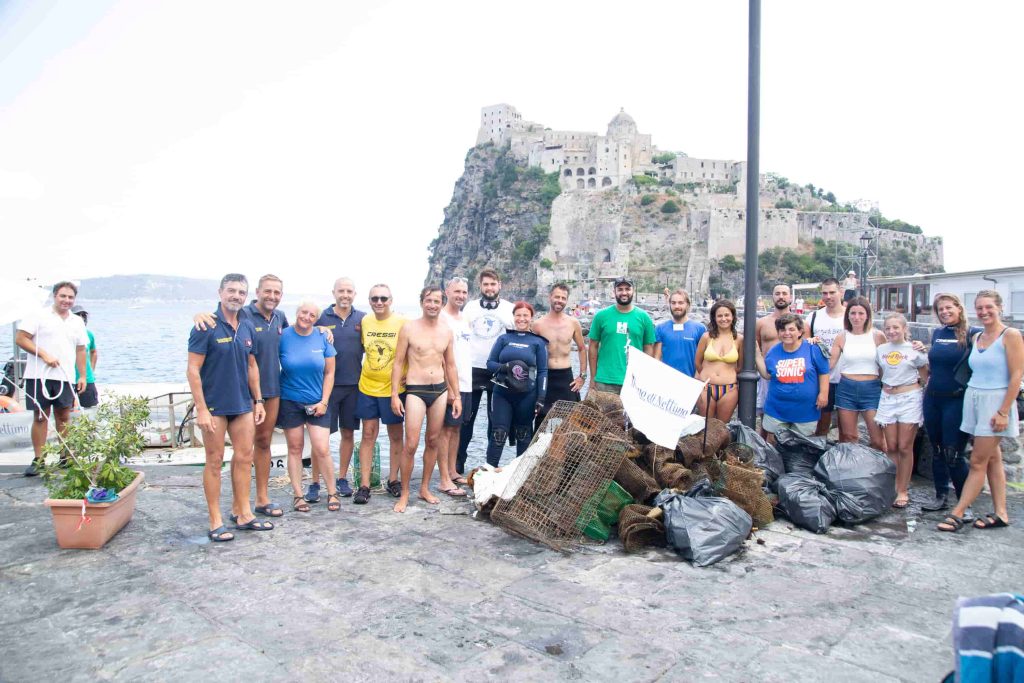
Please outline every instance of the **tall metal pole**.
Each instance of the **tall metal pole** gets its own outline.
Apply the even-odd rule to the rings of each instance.
[[[749,0],[748,73],[748,134],[746,176],[746,234],[745,275],[743,367],[738,374],[739,385],[739,420],[747,426],[753,428],[755,423],[756,398],[758,377],[755,361],[755,350],[757,314],[758,275],[759,170],[759,134],[761,0]]]

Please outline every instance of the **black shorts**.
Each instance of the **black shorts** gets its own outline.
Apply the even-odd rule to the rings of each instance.
[[[82,408],[90,408],[98,405],[98,392],[95,383],[88,383],[83,391],[79,393],[79,400]]]
[[[549,369],[548,374],[548,386],[544,404],[544,412],[546,413],[554,403],[560,400],[577,402],[581,401],[579,392],[570,391],[570,386],[574,379],[574,374],[572,368],[564,368],[562,369]]]
[[[305,404],[281,398],[276,426],[285,429],[290,429],[302,426],[306,424],[330,429],[330,412],[325,412],[322,416],[317,416],[307,413]]]
[[[445,426],[454,427],[459,427],[464,424],[469,424],[472,411],[472,392],[460,392],[462,406],[462,410],[458,418],[453,418],[452,404],[450,402],[446,407],[444,422]]]
[[[328,403],[329,426],[332,434],[340,429],[358,430],[360,422],[356,415],[356,408],[358,396],[358,385],[335,385],[331,392]]]
[[[68,409],[73,407],[75,402],[75,389],[70,383],[56,380],[25,379],[24,391],[28,408],[32,410],[38,410],[48,413],[51,407],[59,409]]]

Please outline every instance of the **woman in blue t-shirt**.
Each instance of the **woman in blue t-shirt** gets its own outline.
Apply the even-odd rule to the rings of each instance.
[[[768,435],[770,441],[775,442],[775,434],[783,429],[791,429],[807,436],[814,435],[821,409],[828,404],[829,384],[829,362],[818,346],[803,339],[803,319],[793,314],[783,314],[774,322],[781,342],[771,348],[765,357],[758,351],[756,361],[760,374],[769,381],[762,422],[762,428]]]
[[[930,373],[923,400],[924,426],[933,449],[932,468],[935,497],[933,501],[922,504],[923,511],[935,511],[948,509],[948,492],[951,480],[958,500],[969,471],[966,450],[969,435],[960,429],[962,419],[964,387],[960,386],[953,377],[957,365],[970,351],[969,340],[982,329],[968,326],[967,316],[958,296],[947,293],[938,293],[933,300],[933,310],[942,326],[933,331],[928,354]]]
[[[312,459],[327,482],[329,511],[340,511],[340,499],[336,492],[333,465],[329,453],[330,419],[327,408],[330,395],[333,388],[336,350],[323,332],[314,327],[320,313],[318,305],[307,301],[299,305],[293,326],[283,330],[280,341],[281,397],[277,423],[285,432],[288,454],[288,471],[293,491],[293,510],[300,512],[310,512],[310,505],[303,497],[301,488],[304,427],[309,432]]]

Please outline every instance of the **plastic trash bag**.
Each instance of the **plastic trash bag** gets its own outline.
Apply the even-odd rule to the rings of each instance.
[[[839,518],[843,523],[860,523],[878,516],[890,508],[896,497],[895,484],[896,466],[884,453],[857,443],[843,443],[834,446],[822,455],[814,469],[814,476],[824,482],[833,495]]]
[[[734,443],[742,444],[750,448],[754,453],[754,464],[765,472],[765,485],[774,492],[776,480],[786,472],[783,460],[777,449],[762,438],[756,431],[737,421],[733,421],[728,426]]]
[[[825,534],[837,516],[837,511],[825,484],[811,476],[798,473],[790,473],[778,478],[777,485],[779,500],[778,506],[786,517],[796,525],[819,534]]]
[[[662,507],[668,545],[684,558],[701,567],[716,563],[739,550],[751,531],[753,523],[750,516],[729,499],[712,496],[710,483],[706,479],[699,482],[685,495],[666,489],[655,498],[655,504]]]
[[[827,443],[825,437],[808,437],[789,429],[779,430],[776,435],[777,449],[783,460],[785,473],[798,473],[811,475],[820,457],[827,450]]]

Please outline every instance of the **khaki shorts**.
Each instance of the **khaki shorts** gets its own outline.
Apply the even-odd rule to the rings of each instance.
[[[784,422],[765,414],[762,419],[762,429],[767,433],[775,434],[784,429],[789,429],[797,432],[805,436],[813,436],[817,426],[817,420],[808,422],[795,423],[793,422]]]

